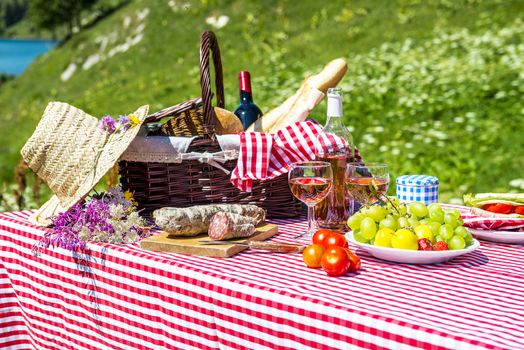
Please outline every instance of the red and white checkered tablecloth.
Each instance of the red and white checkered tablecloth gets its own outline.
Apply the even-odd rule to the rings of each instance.
[[[362,252],[363,267],[360,273],[336,278],[326,276],[323,271],[305,268],[300,255],[247,252],[225,259],[157,253],[140,250],[137,244],[120,246],[91,244],[92,255],[87,262],[58,247],[35,259],[31,253],[32,246],[44,231],[27,223],[28,212],[0,213],[0,349],[338,349],[357,348],[390,349],[445,349],[524,348],[524,246],[483,242],[479,250],[444,264],[426,266],[396,264],[377,260]],[[305,220],[276,221],[281,233],[274,238],[284,242],[307,227]]]

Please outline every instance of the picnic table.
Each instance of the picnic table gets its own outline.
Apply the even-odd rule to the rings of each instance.
[[[359,273],[330,278],[321,270],[307,268],[298,254],[272,254],[248,251],[224,259],[151,252],[140,249],[138,244],[121,245],[89,244],[90,254],[73,253],[60,248],[50,249],[37,258],[30,251],[45,229],[28,224],[29,211],[0,213],[0,349],[337,349],[360,348],[387,349],[493,349],[524,348],[524,246],[481,242],[480,249],[446,263],[433,265],[406,265],[378,260],[359,250],[363,265]],[[292,237],[306,228],[305,218],[271,221],[279,225],[279,233],[273,240],[292,242]]]

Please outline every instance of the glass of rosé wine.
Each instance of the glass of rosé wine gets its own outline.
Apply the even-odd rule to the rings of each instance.
[[[389,172],[386,164],[382,163],[368,163],[364,164],[360,163],[349,163],[346,165],[345,184],[348,192],[351,197],[362,206],[368,206],[383,199],[389,186]]]
[[[292,193],[295,197],[307,205],[308,209],[308,230],[305,232],[294,237],[295,239],[300,237],[311,238],[317,227],[314,215],[314,206],[326,197],[332,188],[333,184],[333,175],[330,163],[321,161],[307,161],[294,163],[290,167],[288,174],[289,185]]]

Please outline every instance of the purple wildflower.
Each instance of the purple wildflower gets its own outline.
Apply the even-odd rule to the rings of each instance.
[[[52,218],[53,225],[35,245],[32,250],[37,255],[50,246],[59,247],[76,252],[84,252],[87,248],[86,241],[92,240],[102,242],[112,241],[110,237],[123,237],[117,241],[129,243],[149,235],[149,229],[141,227],[145,224],[139,217],[131,201],[127,200],[120,187],[118,187],[101,196],[93,196],[89,200],[76,204],[66,211],[60,213]],[[122,233],[122,224],[114,226],[119,220],[127,230]],[[115,205],[118,210],[115,211]],[[119,232],[114,228],[118,228]]]
[[[129,117],[125,115],[120,115],[119,118],[119,122],[122,126],[124,130],[129,130],[127,129],[131,128],[131,121]]]
[[[111,116],[107,115],[106,115],[102,117],[99,123],[99,128],[110,133],[113,133],[116,129],[116,122]]]

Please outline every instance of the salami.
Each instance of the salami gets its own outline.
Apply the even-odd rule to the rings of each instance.
[[[202,205],[185,208],[166,207],[154,211],[153,216],[156,224],[163,230],[175,236],[195,236],[199,234],[208,232],[209,224],[213,215],[219,212],[224,212],[243,215],[253,219],[255,226],[265,220],[265,210],[254,205],[224,204],[212,204],[210,205]]]
[[[242,215],[225,212],[218,212],[213,216],[209,225],[208,234],[211,239],[216,240],[223,240],[235,238],[245,238],[254,235],[255,231],[255,221],[250,217],[242,216]]]

